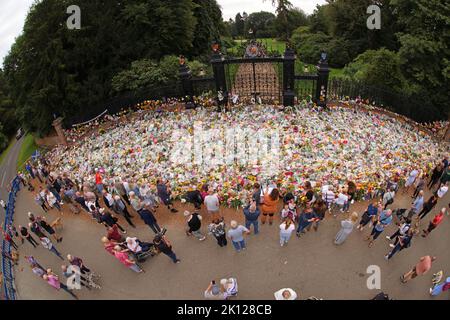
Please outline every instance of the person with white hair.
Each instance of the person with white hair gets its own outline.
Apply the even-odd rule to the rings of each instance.
[[[130,201],[132,206],[136,211],[144,222],[146,224],[151,228],[154,233],[158,234],[161,230],[160,226],[159,226],[155,217],[151,211],[145,208],[144,208],[143,204],[135,194],[132,190],[129,194]]]
[[[227,279],[222,279],[220,282],[223,288],[224,292],[226,292],[228,296],[237,296],[238,290],[237,278],[229,278]]]
[[[297,294],[293,289],[287,288],[283,288],[274,293],[275,299],[278,300],[296,300],[297,298]]]
[[[239,252],[246,249],[246,245],[244,237],[244,234],[250,234],[250,231],[245,227],[241,225],[238,225],[237,221],[233,220],[230,223],[230,228],[227,233],[228,236],[231,240],[236,251]]]
[[[222,290],[222,288],[218,285],[216,284],[214,280],[212,281],[211,281],[207,289],[205,290],[204,294],[204,298],[210,300],[225,300],[228,298],[228,294]]]
[[[200,232],[202,216],[195,212],[192,213],[186,210],[185,212],[184,210],[184,216],[187,217],[187,225],[186,234],[189,236],[193,235],[200,241],[204,241],[207,237]]]

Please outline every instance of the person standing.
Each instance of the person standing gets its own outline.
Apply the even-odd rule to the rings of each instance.
[[[392,210],[388,209],[381,212],[378,218],[375,223],[371,233],[367,238],[366,240],[369,241],[368,247],[372,247],[374,242],[384,230],[392,221],[393,220],[392,215]]]
[[[108,209],[112,209],[112,207],[114,204],[114,199],[112,195],[105,189],[103,189],[102,192],[102,197],[105,204]]]
[[[411,228],[411,221],[409,218],[405,218],[405,222],[401,225],[399,227],[395,233],[390,236],[386,236],[386,240],[387,238],[390,242],[391,241],[395,239],[394,243],[389,244],[390,247],[393,248],[397,245],[400,238],[401,237],[405,236]]]
[[[433,288],[430,288],[430,295],[432,296],[436,296],[442,293],[443,292],[448,291],[450,288],[450,277],[447,277],[445,281],[443,283],[435,285]]]
[[[403,193],[407,193],[409,191],[409,187],[414,183],[416,179],[419,174],[419,172],[416,168],[412,168],[405,183],[405,187],[403,191]]]
[[[157,184],[157,191],[158,195],[161,200],[167,207],[172,213],[174,213],[179,212],[173,206],[171,196],[171,192],[170,187],[160,179],[158,179]]]
[[[297,237],[300,237],[306,231],[303,231],[311,225],[311,224],[317,220],[314,216],[313,210],[312,209],[309,204],[307,204],[305,210],[304,208],[304,212],[300,214],[298,226],[296,232]]]
[[[251,204],[245,208],[244,207],[243,211],[245,218],[245,227],[250,230],[252,225],[254,229],[254,233],[256,236],[259,232],[259,224],[258,220],[260,215],[260,212],[256,200],[252,200]]]
[[[257,207],[259,208],[259,207],[261,203],[261,187],[259,183],[255,183],[253,187],[253,189],[252,200],[255,201]]]
[[[224,220],[223,218],[221,219],[216,219],[208,226],[208,230],[210,234],[211,234],[216,238],[217,242],[220,247],[223,247],[227,245],[226,233]]]
[[[277,213],[277,206],[279,199],[279,193],[278,189],[274,188],[269,194],[268,189],[267,187],[264,191],[263,198],[263,202],[261,206],[262,215],[261,220],[262,224],[266,223],[267,216],[269,216],[269,225],[273,225],[273,218],[276,211]]]
[[[29,233],[27,228],[19,225],[19,231],[22,237],[24,238],[35,248],[39,245],[37,241],[32,237],[30,233]]]
[[[432,265],[432,264],[436,259],[436,257],[434,257],[427,255],[428,256],[421,257],[418,263],[409,271],[400,277],[402,283],[406,283],[412,279],[425,274],[431,269]]]
[[[426,237],[443,221],[445,212],[446,212],[446,208],[442,208],[440,212],[436,215],[435,216],[432,221],[430,221],[429,225],[426,231],[424,228],[423,232],[422,237]]]
[[[446,167],[448,168],[445,168],[442,175],[440,179],[440,183],[443,184],[448,184],[446,183],[450,181],[450,167]]]
[[[420,219],[421,220],[427,216],[430,211],[434,208],[438,201],[438,197],[436,195],[432,195],[424,204],[422,209],[418,216]]]
[[[334,217],[338,217],[337,216],[336,210],[339,209],[342,214],[346,208],[347,202],[348,204],[349,199],[345,191],[343,190],[341,190],[337,197],[334,201],[334,204],[335,210],[333,210],[334,214],[333,215]]]
[[[313,227],[314,231],[317,231],[321,221],[325,218],[326,211],[328,210],[328,209],[324,201],[320,198],[315,201],[313,205],[313,212],[315,221],[313,223]]]
[[[291,237],[292,233],[295,229],[295,225],[291,219],[287,218],[280,226],[280,246],[284,246],[288,244],[288,242]]]
[[[243,226],[238,224],[234,219],[230,223],[230,229],[229,229],[227,234],[228,236],[231,240],[234,247],[237,252],[239,252],[246,249],[246,245],[244,237],[244,234],[249,234],[250,232],[247,228]]]
[[[132,221],[131,220],[132,217],[129,212],[124,202],[119,195],[115,195],[113,199],[114,199],[114,202],[112,206],[113,211],[117,213],[117,214],[121,214],[126,220],[131,227],[136,228],[136,227]]]
[[[81,258],[73,256],[70,254],[67,255],[67,260],[69,261],[70,265],[78,267],[81,273],[84,274],[92,272],[90,270],[90,269],[85,266],[83,261]]]
[[[46,198],[47,202],[51,208],[55,207],[57,210],[61,212],[61,207],[60,203],[54,194],[54,193],[51,192],[47,190],[46,193]]]
[[[16,250],[18,250],[18,246],[17,245],[12,238],[10,234],[6,231],[2,230],[3,239],[7,242]]]
[[[382,201],[382,205],[383,203],[384,209],[382,210],[386,210],[387,206],[392,204],[394,202],[395,192],[393,188],[391,187],[383,196]]]
[[[375,201],[372,203],[370,203],[367,209],[363,214],[360,221],[359,225],[357,227],[358,230],[363,231],[364,227],[370,222],[374,223],[376,221],[379,210],[381,212],[382,207],[381,204]]]
[[[57,256],[62,260],[64,260],[64,259],[61,254],[60,254],[56,248],[48,238],[44,236],[45,237],[41,237],[40,240],[43,247],[47,249],[51,252],[55,254]]]
[[[37,193],[34,199],[37,205],[41,207],[44,211],[44,212],[48,212],[49,210],[46,205],[45,200],[40,194],[41,193]]]
[[[57,290],[60,291],[58,290],[62,289],[68,293],[74,298],[78,301],[78,297],[64,284],[60,282],[58,276],[52,273],[50,269],[47,272],[47,274],[43,275],[43,279],[51,286]]]
[[[153,241],[154,246],[157,250],[172,259],[173,262],[177,264],[181,262],[181,260],[177,258],[176,254],[173,251],[172,245],[165,236],[156,235]]]
[[[145,271],[133,260],[131,259],[130,258],[127,253],[128,249],[122,249],[119,245],[115,245],[111,252],[120,262],[128,268],[137,273],[141,273]]]
[[[135,196],[134,192],[130,192],[129,196],[131,204],[135,210],[139,215],[146,225],[148,225],[156,235],[158,233],[162,230],[161,229],[157,222],[156,218],[150,210],[144,208],[142,202]]]
[[[385,255],[385,259],[388,260],[389,260],[398,252],[406,248],[408,248],[410,247],[413,235],[412,230],[409,230],[404,236],[400,236],[398,239],[398,242],[394,247],[389,253]]]
[[[55,229],[46,222],[46,218],[44,217],[38,217],[38,219],[36,219],[37,223],[51,236],[59,243],[62,242],[63,238],[58,235]]]
[[[424,189],[426,182],[425,184],[425,179],[424,175],[420,175],[415,184],[416,187],[412,197],[413,198],[417,197],[418,193]]]
[[[121,242],[125,241],[125,240],[124,236],[120,233],[118,228],[117,225],[113,225],[112,227],[107,227],[107,239],[112,240],[113,240],[120,243]]]
[[[428,185],[428,187],[431,191],[434,186],[439,180],[444,170],[443,165],[440,161],[433,170],[431,176],[430,181]]]
[[[212,220],[219,219],[220,217],[219,211],[220,209],[220,203],[218,195],[210,190],[209,189],[208,195],[205,197],[204,202],[205,205],[208,213],[212,218]]]
[[[188,211],[187,210],[184,212],[184,216],[187,217],[187,225],[186,234],[189,236],[194,235],[199,241],[203,241],[207,238],[200,231],[201,227],[201,223],[202,217],[196,212],[192,213],[192,214]]]
[[[355,212],[353,212],[348,219],[341,221],[341,228],[337,235],[336,235],[334,243],[337,245],[339,245],[343,243],[351,233],[355,224],[358,219],[358,214]]]
[[[420,191],[418,195],[414,201],[410,211],[408,214],[408,218],[412,219],[413,215],[418,214],[422,210],[424,203],[424,194],[423,190],[421,191]]]
[[[97,169],[99,168],[95,168],[95,181],[96,189],[99,194],[101,194],[104,188],[103,185],[103,179],[99,170]]]
[[[443,183],[445,184],[441,184],[440,188],[437,190],[436,195],[437,195],[439,199],[443,198],[444,196],[448,191],[448,183]]]
[[[118,218],[113,216],[111,213],[104,208],[100,208],[99,210],[100,216],[100,221],[107,227],[112,227],[113,225],[117,225],[118,228],[125,234],[127,233],[125,229],[119,224],[116,222],[118,222]]]

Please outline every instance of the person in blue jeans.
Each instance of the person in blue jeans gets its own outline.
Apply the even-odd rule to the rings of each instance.
[[[255,200],[252,200],[250,205],[245,208],[244,208],[243,212],[245,217],[245,227],[250,230],[252,225],[253,225],[254,229],[254,233],[255,235],[259,233],[259,228],[258,219],[260,215],[260,212]]]
[[[244,234],[249,234],[250,232],[247,228],[241,225],[238,225],[237,221],[232,220],[230,223],[230,227],[231,227],[228,231],[227,235],[232,241],[233,245],[235,248],[237,252],[239,252],[246,249],[245,239],[244,238]]]

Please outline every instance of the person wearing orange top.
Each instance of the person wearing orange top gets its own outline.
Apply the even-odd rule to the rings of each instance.
[[[269,224],[272,225],[273,223],[273,217],[275,213],[277,210],[277,206],[279,199],[279,193],[278,189],[275,188],[269,193],[267,189],[264,191],[263,198],[263,202],[261,206],[262,215],[261,220],[262,224],[265,224],[268,215],[269,217]]]

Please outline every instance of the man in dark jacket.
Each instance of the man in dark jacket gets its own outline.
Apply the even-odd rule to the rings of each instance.
[[[101,208],[99,209],[100,217],[100,221],[107,227],[112,227],[115,225],[124,233],[126,233],[122,226],[121,226],[117,223],[118,219],[117,218],[112,216],[110,212],[109,212],[103,208]]]
[[[150,227],[155,234],[158,234],[161,230],[161,229],[157,223],[157,221],[153,214],[148,210],[143,208],[137,211],[139,215],[144,222],[146,224]]]
[[[259,224],[258,220],[260,213],[259,209],[256,204],[256,200],[252,200],[251,204],[245,208],[243,210],[245,218],[245,224],[246,228],[250,230],[250,226],[253,225],[254,229],[254,233],[255,235],[259,233]]]
[[[82,196],[80,192],[76,192],[74,201],[77,202],[86,212],[90,212],[88,207],[86,206],[86,202],[84,197]]]

